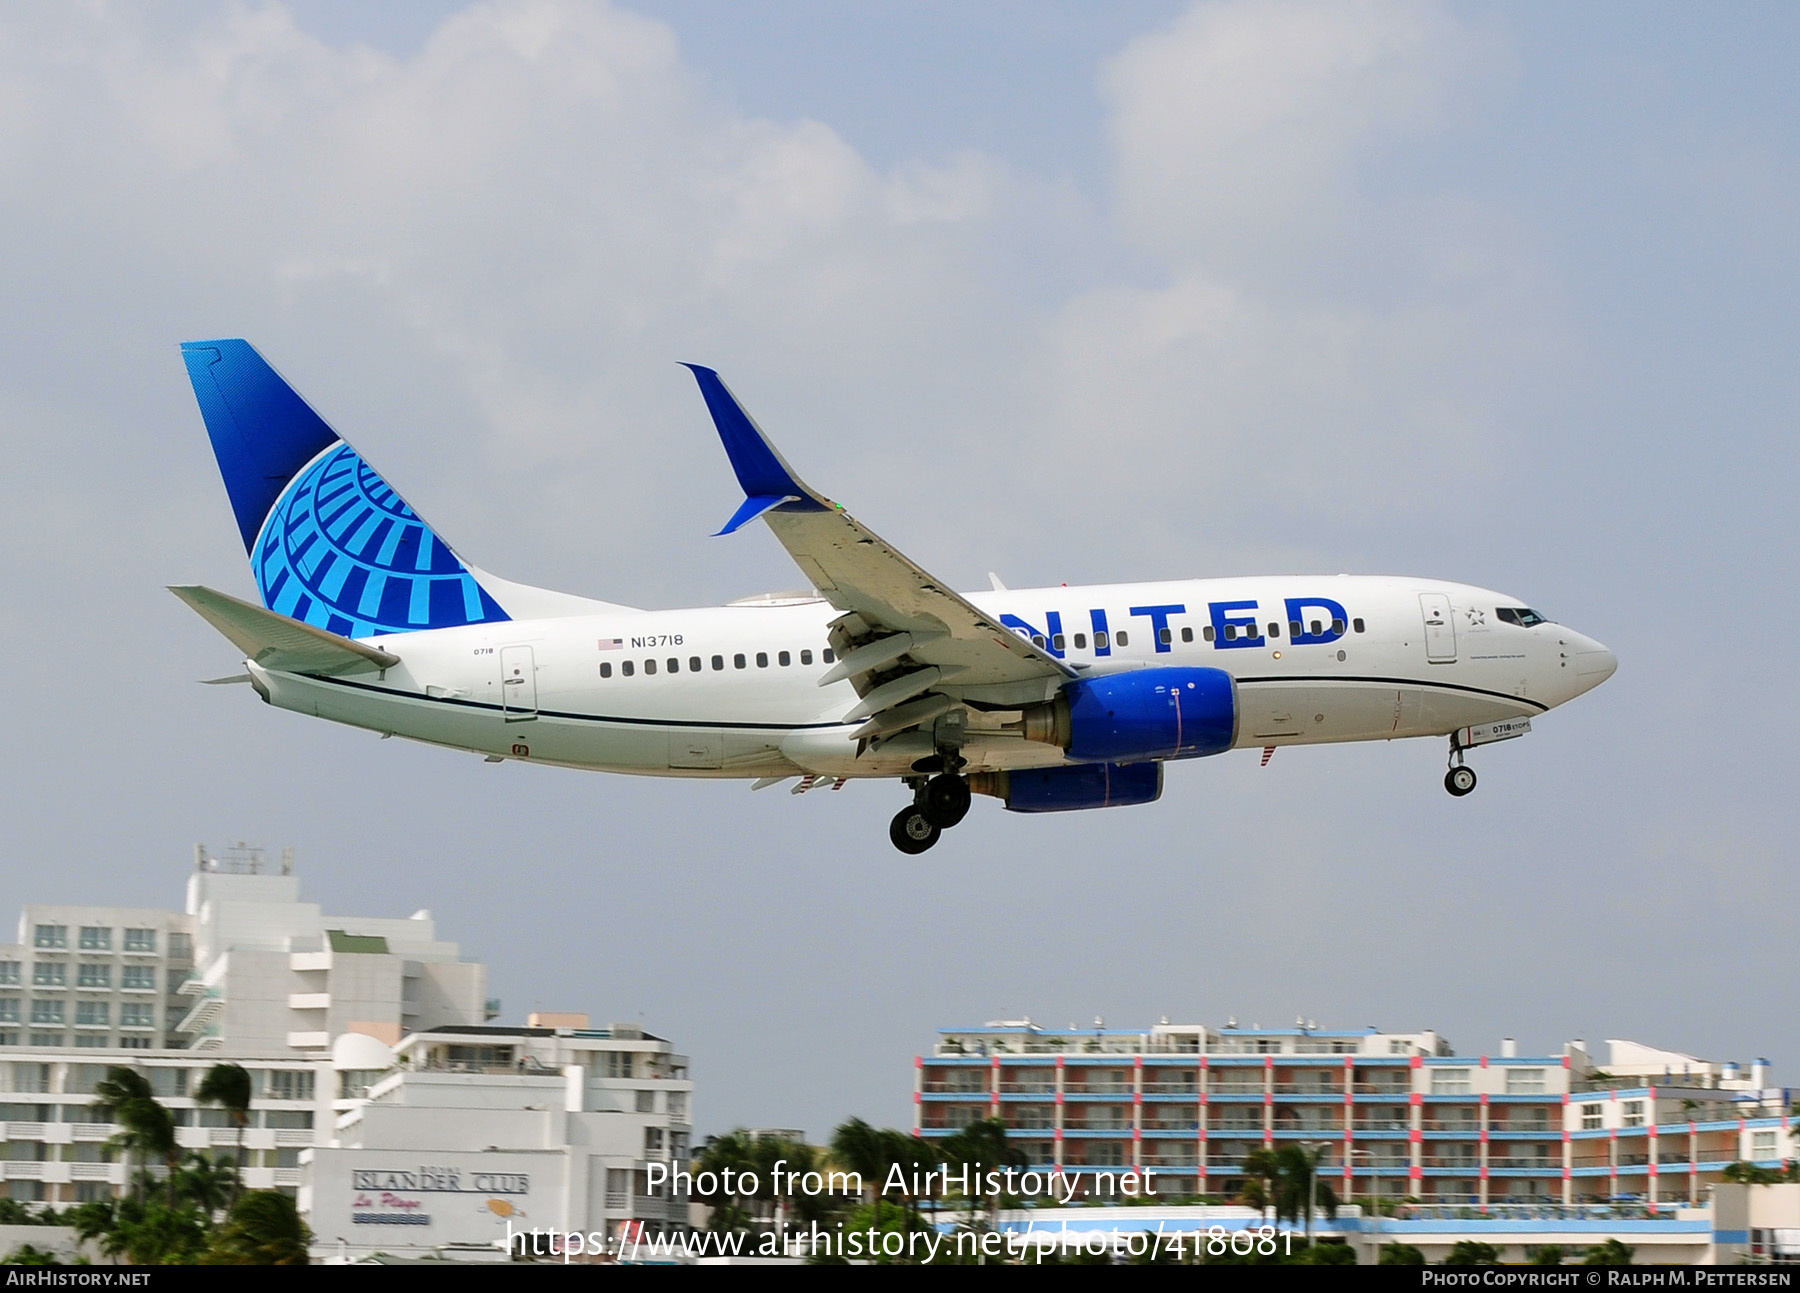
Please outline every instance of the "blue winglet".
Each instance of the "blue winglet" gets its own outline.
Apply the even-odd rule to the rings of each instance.
[[[694,374],[735,473],[747,497],[745,502],[718,534],[729,534],[770,510],[810,511],[827,510],[829,506],[799,480],[713,370],[696,364],[685,364]]]

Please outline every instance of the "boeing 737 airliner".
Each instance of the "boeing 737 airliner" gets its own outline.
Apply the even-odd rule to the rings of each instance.
[[[856,778],[898,778],[910,794],[889,832],[902,852],[921,853],[968,813],[973,792],[996,796],[1012,811],[1045,812],[1148,803],[1160,797],[1165,761],[1295,744],[1449,737],[1448,791],[1460,797],[1476,785],[1467,749],[1527,733],[1531,719],[1596,687],[1616,669],[1612,652],[1503,593],[1437,580],[1343,575],[1214,579],[955,593],[797,477],[712,369],[690,366],[746,498],[721,535],[761,518],[792,555],[811,591],[692,610],[648,611],[502,581],[467,564],[243,339],[184,343],[183,355],[255,576],[261,606],[201,586],[172,589],[244,654],[247,681],[268,704],[370,730],[507,759],[642,775],[754,779],[759,787],[797,778],[796,792]]]

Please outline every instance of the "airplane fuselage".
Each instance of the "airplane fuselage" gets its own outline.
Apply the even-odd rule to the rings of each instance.
[[[273,705],[367,729],[501,758],[633,774],[691,777],[895,777],[932,751],[929,739],[910,732],[860,748],[849,713],[860,697],[849,681],[817,685],[831,665],[826,626],[840,613],[821,599],[798,598],[719,607],[507,621],[409,633],[400,663],[384,671],[329,677],[250,668],[257,688]],[[1236,682],[1236,748],[1442,736],[1477,725],[1538,715],[1598,685],[1617,663],[1601,644],[1554,622],[1516,623],[1528,603],[1498,592],[1443,581],[1343,575],[1255,577],[966,593],[968,601],[1084,676],[1167,666],[1219,668]],[[1059,684],[1046,681],[1039,695],[974,693],[964,754],[970,771],[1051,767],[1072,762],[1060,748],[1019,734],[1018,711],[1051,698]]]

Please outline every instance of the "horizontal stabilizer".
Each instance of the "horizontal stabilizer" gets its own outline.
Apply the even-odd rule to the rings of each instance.
[[[244,653],[245,658],[266,669],[295,673],[335,675],[373,668],[387,669],[401,662],[399,657],[212,589],[198,586],[173,586],[169,589]]]

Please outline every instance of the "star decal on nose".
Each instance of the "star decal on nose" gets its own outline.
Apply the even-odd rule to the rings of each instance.
[[[1470,627],[1481,626],[1485,626],[1485,612],[1479,609],[1470,608],[1465,611]]]

